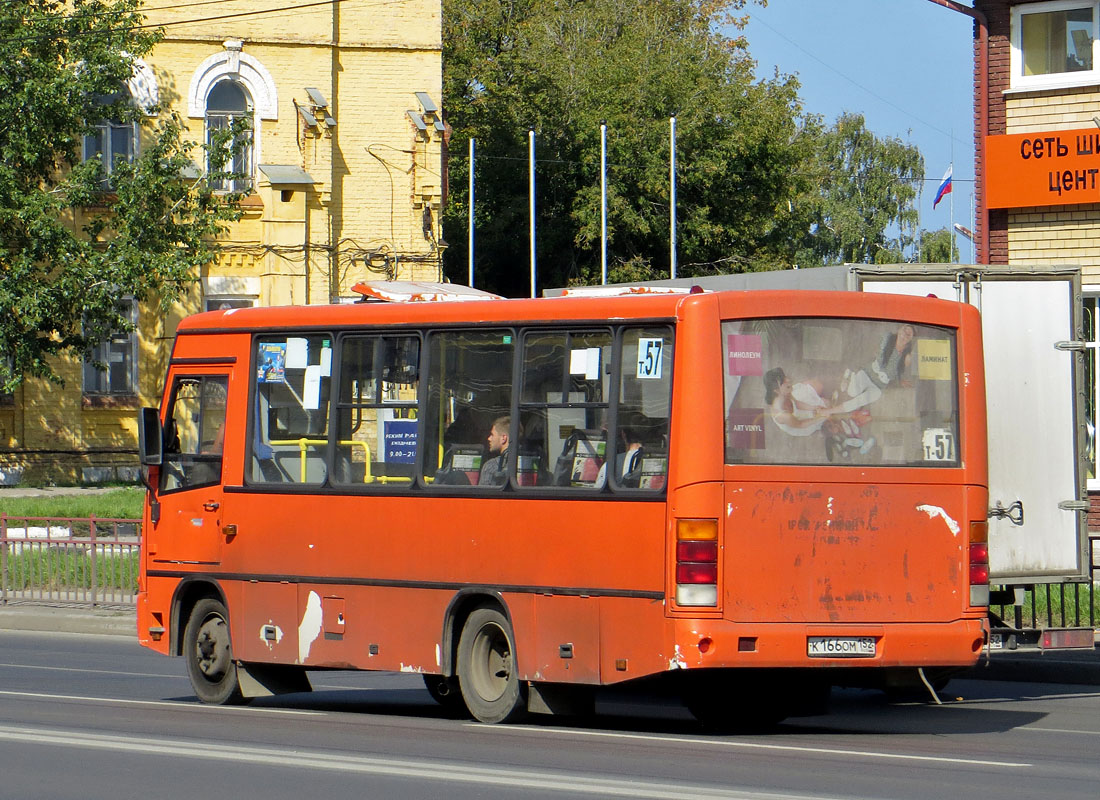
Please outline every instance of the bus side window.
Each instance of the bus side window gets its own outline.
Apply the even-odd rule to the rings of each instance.
[[[599,479],[606,455],[606,431],[613,334],[605,329],[581,331],[530,331],[524,336],[522,387],[520,406],[524,421],[525,435],[520,453],[522,459],[526,449],[530,467],[520,478],[521,485],[570,487],[586,489],[600,489]]]
[[[408,487],[412,485],[417,455],[417,415],[420,340],[414,336],[349,336],[340,339],[340,381],[337,399],[337,437],[333,481],[342,485]]]
[[[667,484],[669,422],[672,381],[673,341],[671,329],[663,325],[643,328],[629,328],[623,331],[619,394],[616,419],[615,460],[610,482],[616,488],[661,491]]]
[[[168,492],[217,484],[221,479],[222,458],[228,382],[227,376],[183,376],[176,378],[173,386],[171,404],[165,429],[165,450],[161,473],[161,491]]]
[[[501,455],[489,450],[489,433],[495,421],[510,414],[512,400],[514,333],[507,328],[433,332],[428,341],[428,360],[426,418],[424,422],[425,446],[420,457],[425,482],[431,487],[461,487],[478,485],[482,473]],[[515,468],[510,459],[513,451],[510,439],[504,466],[509,471]]]
[[[328,416],[332,367],[332,339],[329,335],[284,336],[264,337],[257,341],[255,376],[256,386],[251,448],[251,481],[263,483],[293,483],[319,485],[327,478],[326,453],[328,442]]]

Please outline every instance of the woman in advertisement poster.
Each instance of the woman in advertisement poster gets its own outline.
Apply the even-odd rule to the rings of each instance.
[[[826,453],[831,455],[834,450],[844,453],[848,447],[858,448],[864,455],[874,444],[874,437],[866,440],[859,435],[859,428],[852,420],[834,418],[835,413],[821,396],[823,389],[822,382],[816,378],[795,382],[786,376],[782,368],[777,367],[768,371],[764,376],[765,400],[771,416],[777,427],[791,436],[805,437],[824,429],[827,440]]]

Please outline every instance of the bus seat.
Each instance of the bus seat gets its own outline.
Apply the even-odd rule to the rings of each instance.
[[[553,477],[553,486],[582,486],[595,487],[598,483],[599,472],[604,460],[606,431],[602,430],[575,429],[567,438],[555,465]]]
[[[443,485],[477,485],[484,456],[484,449],[478,445],[464,444],[453,446],[447,449],[435,477],[435,483]]]

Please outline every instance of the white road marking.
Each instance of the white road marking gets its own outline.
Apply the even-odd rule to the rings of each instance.
[[[174,701],[154,701],[41,693],[0,690],[0,696],[34,699],[58,700],[123,705],[162,707],[168,707],[185,710],[216,711],[223,711],[239,713],[281,714],[288,715],[324,716],[327,712],[289,709],[265,708],[255,708],[244,706],[222,706]]]
[[[944,763],[987,767],[1030,768],[1033,764],[1021,762],[998,761],[912,754],[792,745],[783,745],[729,740],[591,731],[576,729],[545,729],[523,728],[523,733],[533,733],[550,736],[559,736],[596,737],[684,744],[721,748],[787,752],[862,758]],[[469,727],[476,727],[485,731],[518,732],[518,730],[474,723],[465,723]]]
[[[1093,731],[1049,728],[1026,726],[1015,729],[1018,731],[1025,732],[1040,732],[1059,733],[1076,735],[1095,736],[1100,736],[1100,731]]]
[[[174,675],[147,673],[137,673],[114,670],[67,667],[5,663],[0,663],[0,668],[14,668],[32,670],[70,672],[113,675],[118,676],[156,678],[187,678],[182,675]]]
[[[726,800],[825,800],[821,795],[787,794],[763,791],[630,779],[601,778],[593,775],[442,763],[437,760],[411,760],[284,748],[243,746],[227,742],[214,743],[171,739],[126,737],[112,733],[96,737],[84,731],[7,726],[0,726],[0,740],[29,744],[121,752],[143,756],[156,755],[259,765],[376,775],[394,778],[406,778],[540,791],[569,792],[581,794],[654,800],[681,800],[685,798],[722,798]]]

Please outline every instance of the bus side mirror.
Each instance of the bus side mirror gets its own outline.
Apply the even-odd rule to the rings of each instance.
[[[138,433],[140,458],[142,466],[158,466],[162,464],[163,454],[163,437],[158,408],[145,407],[140,410],[138,420]]]

